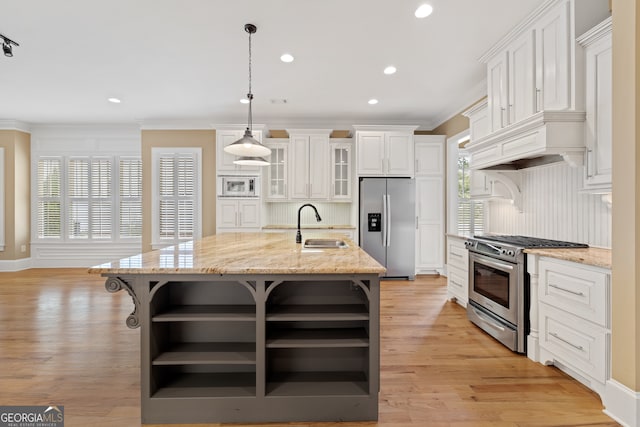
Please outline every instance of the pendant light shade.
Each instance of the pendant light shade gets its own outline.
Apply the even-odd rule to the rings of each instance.
[[[243,156],[234,161],[233,163],[238,165],[257,166],[267,166],[271,164],[267,160],[262,157],[253,157]]]
[[[237,156],[250,157],[259,157],[271,155],[271,150],[267,147],[263,145],[253,137],[251,131],[247,128],[242,138],[225,147],[223,151]]]
[[[260,157],[271,155],[271,150],[263,145],[253,137],[252,130],[252,104],[253,96],[251,88],[251,35],[257,31],[257,27],[252,24],[246,24],[244,28],[249,35],[249,90],[247,96],[248,101],[249,99],[248,120],[247,128],[242,138],[225,147],[224,151],[233,155],[242,157],[233,162],[236,164],[255,165],[268,165],[269,163]],[[239,163],[249,161],[253,163]]]

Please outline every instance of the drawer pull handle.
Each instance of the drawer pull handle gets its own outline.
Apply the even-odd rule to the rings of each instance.
[[[450,251],[450,255],[460,258],[463,258],[463,255],[457,253],[451,252]]]
[[[577,349],[577,350],[584,351],[584,349],[582,346],[576,345],[565,339],[561,337],[556,333],[552,332],[548,333],[555,338]]]
[[[459,283],[454,280],[450,279],[450,283],[456,286],[461,288],[463,287],[462,284]]]
[[[582,292],[578,292],[568,289],[552,284],[549,284],[548,286],[559,290],[562,291],[573,294],[574,295],[580,296],[584,296],[586,295]]]

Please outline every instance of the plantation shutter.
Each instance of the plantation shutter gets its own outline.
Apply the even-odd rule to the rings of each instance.
[[[56,159],[39,159],[37,165],[37,172],[38,182],[37,193],[38,197],[37,218],[37,234],[39,238],[61,238],[61,159]]]
[[[195,154],[185,153],[167,153],[160,156],[158,165],[159,181],[158,185],[159,215],[159,239],[164,240],[184,240],[194,238],[195,231],[196,197],[195,179],[197,174]]]
[[[101,239],[106,239],[111,238],[113,223],[112,218],[113,212],[112,208],[113,204],[112,193],[112,161],[109,159],[93,159],[91,162],[91,196],[90,205],[91,209],[90,216],[90,221],[91,237]]]
[[[120,237],[125,238],[140,237],[142,234],[142,163],[140,159],[120,159],[119,182],[119,191],[120,195],[119,214],[119,221]]]

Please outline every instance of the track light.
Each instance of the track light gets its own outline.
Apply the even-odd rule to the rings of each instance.
[[[16,42],[1,34],[0,33],[0,37],[3,41],[3,51],[5,56],[8,57],[13,57],[12,46],[18,46],[20,45]]]

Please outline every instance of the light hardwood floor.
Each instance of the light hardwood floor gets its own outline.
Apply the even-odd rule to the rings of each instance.
[[[602,403],[597,395],[553,367],[545,367],[506,349],[467,321],[464,309],[446,299],[446,281],[444,277],[421,276],[415,281],[383,281],[381,292],[381,383],[379,421],[358,423],[293,423],[289,426],[377,426],[392,427],[455,426],[612,426],[618,425],[602,413]],[[139,330],[128,329],[124,321],[134,307],[127,293],[110,294],[105,291],[102,278],[79,269],[35,269],[16,273],[0,273],[0,405],[64,405],[66,426],[103,426],[124,427],[140,425],[139,369]]]

